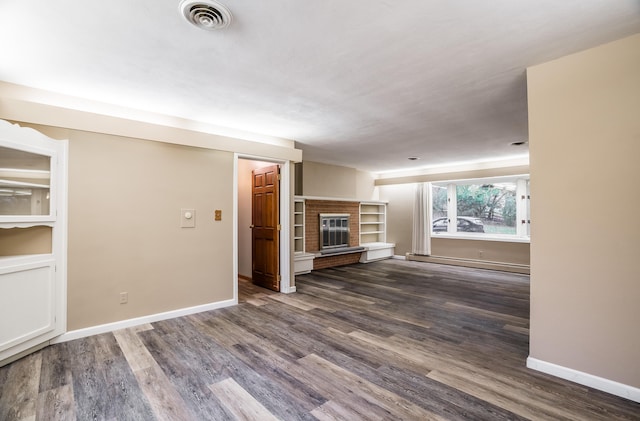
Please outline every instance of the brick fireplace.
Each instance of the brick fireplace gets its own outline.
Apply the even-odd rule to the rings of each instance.
[[[315,200],[307,199],[305,202],[305,249],[310,253],[317,253],[321,250],[320,243],[320,225],[319,227],[320,214],[349,214],[349,246],[354,247],[359,246],[359,202],[323,200]],[[361,252],[355,252],[353,253],[324,256],[316,256],[313,262],[313,270],[355,263],[360,262]]]

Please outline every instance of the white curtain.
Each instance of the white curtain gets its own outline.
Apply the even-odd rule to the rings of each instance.
[[[417,183],[415,190],[413,221],[412,253],[418,255],[431,255],[431,227],[432,221],[431,183]]]

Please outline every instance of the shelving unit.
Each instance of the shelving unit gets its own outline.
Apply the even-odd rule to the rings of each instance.
[[[294,198],[294,221],[293,225],[294,229],[294,274],[300,274],[309,273],[313,268],[313,261],[315,257],[313,254],[307,253],[305,251],[305,200],[302,198]]]
[[[366,249],[363,253],[360,261],[364,263],[393,257],[394,254],[395,244],[386,242],[386,215],[387,205],[383,202],[360,202],[360,245]]]
[[[372,202],[362,202],[360,205],[360,245],[364,245],[368,243],[384,243],[386,240],[386,203]]]
[[[304,253],[305,249],[305,228],[304,223],[305,219],[304,204],[304,199],[294,199],[294,253]]]

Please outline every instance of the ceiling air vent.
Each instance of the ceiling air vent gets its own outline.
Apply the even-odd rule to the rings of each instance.
[[[201,0],[197,1],[191,0],[182,0],[180,4],[180,11],[186,20],[197,27],[206,30],[213,30],[225,28],[230,24],[232,17],[230,11],[223,5],[215,1],[209,0]]]

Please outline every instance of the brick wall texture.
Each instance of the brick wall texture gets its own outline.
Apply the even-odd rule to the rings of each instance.
[[[360,259],[362,253],[358,252],[359,253],[352,253],[340,255],[323,257],[316,257],[313,261],[313,269],[316,270],[325,268],[334,267],[351,264],[358,263]]]
[[[349,240],[349,246],[359,246],[359,202],[320,200],[311,200],[307,199],[305,202],[305,248],[307,252],[314,253],[318,252],[320,248],[319,243],[319,214],[324,213],[342,213],[350,215],[349,222],[350,233]],[[344,255],[321,257],[314,258],[314,269],[318,269],[355,263],[359,261],[361,253],[353,253]]]

